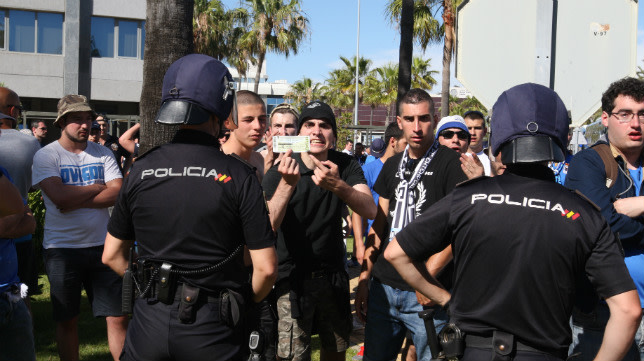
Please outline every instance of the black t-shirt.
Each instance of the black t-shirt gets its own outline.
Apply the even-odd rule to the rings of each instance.
[[[433,204],[446,195],[459,183],[467,179],[461,168],[458,154],[451,149],[441,146],[429,164],[421,180],[414,190],[416,202],[416,218]],[[399,153],[386,161],[374,185],[374,189],[380,196],[389,200],[389,213],[387,217],[387,228],[384,234],[389,236],[389,229],[392,223],[392,214],[395,210],[396,204],[396,189],[401,179],[397,175],[399,166],[403,153]],[[408,291],[414,290],[406,283],[391,264],[384,257],[384,251],[389,242],[389,239],[383,239],[381,249],[376,262],[371,273],[383,283],[396,288]],[[405,172],[405,177],[409,179],[413,170],[421,162],[415,161],[414,167]]]
[[[344,257],[345,253],[342,232],[342,209],[345,203],[335,194],[316,185],[311,178],[314,171],[306,167],[301,158],[300,154],[295,153],[292,157],[298,161],[301,177],[288,203],[285,215],[277,236],[277,250],[279,262],[279,279],[288,277],[292,271],[297,272],[307,272],[323,270],[330,271],[344,270]],[[361,167],[353,157],[333,150],[329,150],[328,160],[335,163],[338,167],[340,178],[350,186],[366,183]],[[265,175],[262,184],[266,193],[267,199],[271,199],[281,178],[277,163]]]
[[[198,268],[219,263],[233,252],[242,243],[250,249],[261,249],[274,246],[274,238],[259,181],[251,168],[236,159],[221,152],[217,138],[202,132],[181,129],[171,143],[159,147],[138,158],[123,185],[108,225],[108,232],[120,239],[138,241],[139,256],[153,259],[164,260],[188,268]],[[248,275],[243,265],[242,252],[220,271],[207,276],[184,276],[184,281],[208,290],[217,290],[225,287],[235,289],[248,282]]]
[[[113,153],[118,165],[119,169],[123,174],[122,163],[122,157],[127,159],[131,154],[121,146],[118,138],[112,135],[108,134],[105,141],[104,146],[110,149]]]
[[[586,274],[602,297],[609,297],[635,288],[624,263],[621,248],[601,214],[586,200],[555,182],[519,176],[507,172],[502,176],[471,181],[461,185],[395,236],[401,247],[413,260],[421,261],[452,243],[454,256],[455,274],[450,307],[451,321],[455,323],[467,334],[490,336],[495,329],[515,334],[519,341],[546,352],[566,352],[571,340],[569,319],[580,277]]]

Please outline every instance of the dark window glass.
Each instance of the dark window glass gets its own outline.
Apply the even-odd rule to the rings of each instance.
[[[138,27],[138,22],[132,21],[119,20],[118,24],[119,28],[118,51],[118,56],[127,57],[137,57],[137,51],[138,39],[137,35]]]
[[[62,48],[63,14],[47,13],[38,13],[38,53],[57,54],[62,54]]]
[[[114,18],[92,17],[91,32],[91,44],[92,48],[91,53],[92,57],[114,57]]]
[[[9,42],[9,51],[30,52],[35,52],[35,13],[33,12],[13,10],[9,12],[9,31],[10,35]]]
[[[4,49],[5,47],[5,42],[4,44],[5,36],[5,11],[0,11],[0,48]]]
[[[140,43],[141,51],[141,59],[144,59],[144,55],[145,37],[146,33],[145,32],[145,22],[141,22],[141,45]]]

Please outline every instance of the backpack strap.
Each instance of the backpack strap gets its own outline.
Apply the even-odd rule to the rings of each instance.
[[[600,143],[592,146],[591,148],[597,152],[601,158],[604,164],[606,176],[606,187],[611,188],[616,182],[619,170],[617,162],[616,162],[609,145],[604,143]]]

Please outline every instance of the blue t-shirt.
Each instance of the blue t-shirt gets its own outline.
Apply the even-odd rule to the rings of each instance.
[[[549,162],[548,166],[552,169],[555,176],[556,182],[564,186],[566,176],[568,171],[568,167],[570,162],[573,157],[573,154],[567,154],[563,162]]]
[[[20,283],[17,273],[18,267],[17,255],[15,245],[13,239],[0,238],[0,293],[7,291],[12,284]],[[5,168],[0,167],[0,171],[11,181],[13,182]]]
[[[626,252],[625,263],[636,286],[639,296],[642,308],[644,308],[644,250],[639,249],[635,252]],[[643,175],[641,164],[636,170],[629,169],[630,174],[636,190],[636,195],[640,195],[642,181]]]
[[[373,187],[384,164],[380,159],[373,159],[375,160],[366,164],[362,167],[367,183],[371,191],[375,204],[378,205],[379,197],[378,193],[374,191]],[[370,219],[368,221],[368,226],[364,233],[366,235],[370,229],[372,225],[374,220]]]

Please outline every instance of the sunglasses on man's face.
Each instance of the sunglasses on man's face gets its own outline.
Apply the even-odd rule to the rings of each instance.
[[[460,140],[467,140],[470,138],[470,134],[466,132],[462,131],[458,131],[447,130],[440,132],[439,136],[443,137],[446,139],[452,139],[455,134]]]

